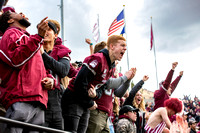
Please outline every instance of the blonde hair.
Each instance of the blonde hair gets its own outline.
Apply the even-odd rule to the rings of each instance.
[[[107,41],[107,48],[110,49],[110,44],[112,43],[114,43],[112,44],[117,43],[118,40],[121,40],[126,41],[126,40],[123,36],[117,35],[113,35],[109,37]]]
[[[115,115],[119,115],[120,103],[118,97],[115,96],[113,106],[113,111]]]
[[[140,110],[141,111],[146,111],[145,106],[145,104],[144,99],[143,94],[142,97],[141,103],[139,105],[136,103],[135,96],[132,103],[134,107]],[[138,91],[136,94],[139,92],[141,93],[142,94],[142,93],[141,92],[142,91]]]
[[[63,77],[65,78],[61,78],[61,83],[64,87],[66,89],[68,87],[70,78],[67,76]]]
[[[53,23],[56,27],[58,32],[56,33],[59,34],[61,27],[58,21],[50,19],[46,20],[49,21]]]

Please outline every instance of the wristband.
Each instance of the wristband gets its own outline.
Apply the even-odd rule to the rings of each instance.
[[[93,43],[90,43],[90,45],[93,45]]]

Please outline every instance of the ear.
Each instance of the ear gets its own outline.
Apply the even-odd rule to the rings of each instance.
[[[113,50],[114,46],[112,42],[110,45],[110,49]]]
[[[58,35],[59,34],[55,34],[55,39],[57,39]]]
[[[14,23],[14,19],[9,19],[7,22],[10,24]]]

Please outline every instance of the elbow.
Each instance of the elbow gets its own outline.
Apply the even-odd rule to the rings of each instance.
[[[63,78],[68,75],[69,71],[70,70],[65,68],[61,74],[60,75],[61,78]]]
[[[63,78],[68,75],[70,68],[70,64],[68,62],[67,64],[63,64],[62,66],[62,70],[61,68],[62,72],[60,73],[60,77]]]

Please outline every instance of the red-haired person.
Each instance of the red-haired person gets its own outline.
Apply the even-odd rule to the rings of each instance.
[[[113,35],[108,38],[107,45],[108,48],[102,50],[98,53],[86,57],[77,75],[71,79],[68,87],[65,91],[62,97],[61,104],[63,117],[64,119],[64,130],[66,131],[82,133],[80,132],[86,132],[90,115],[90,110],[95,110],[97,107],[97,105],[93,98],[90,97],[88,91],[91,88],[96,88],[96,90],[104,84],[105,84],[108,79],[113,75],[115,63],[116,60],[121,60],[126,50],[126,42],[125,38],[118,35]],[[130,75],[134,75],[134,71],[130,69]]]
[[[161,107],[155,110],[151,115],[145,126],[146,133],[162,133],[165,127],[168,127],[164,130],[166,131],[170,131],[169,130],[171,126],[171,123],[169,119],[169,117],[176,114],[176,113],[180,113],[182,111],[183,107],[182,101],[181,101],[177,98],[171,98],[167,100],[164,103],[164,107]]]

